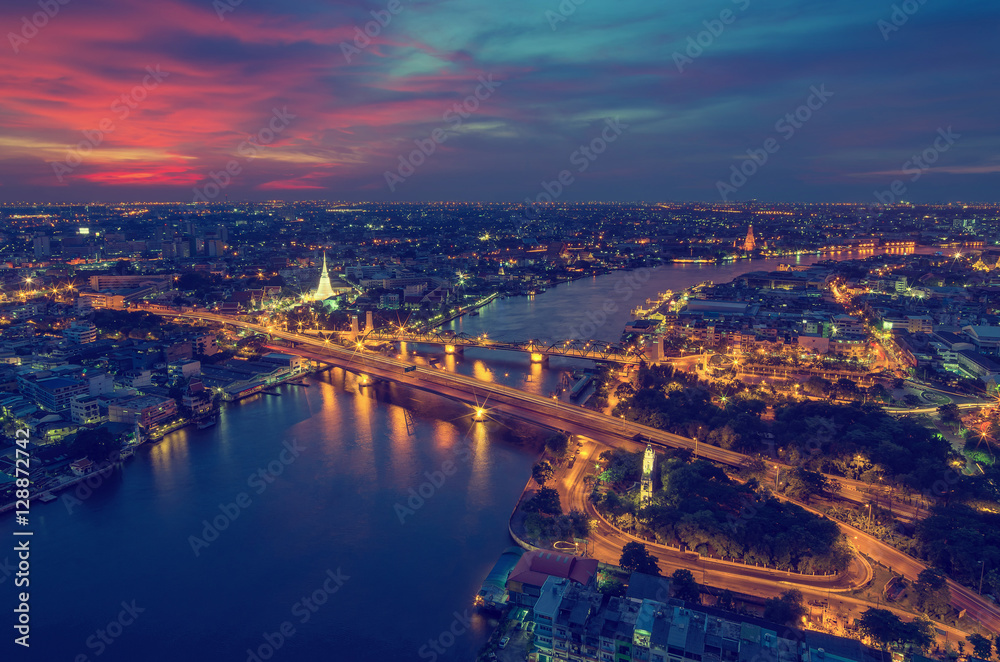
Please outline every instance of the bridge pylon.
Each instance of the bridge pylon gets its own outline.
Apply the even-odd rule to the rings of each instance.
[[[539,364],[546,367],[549,363],[549,355],[545,353],[534,351],[532,351],[530,355],[531,363],[535,364]]]

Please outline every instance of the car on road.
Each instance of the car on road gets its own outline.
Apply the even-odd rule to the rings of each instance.
[[[504,649],[509,641],[509,637],[504,637],[500,640],[499,645],[499,649]]]

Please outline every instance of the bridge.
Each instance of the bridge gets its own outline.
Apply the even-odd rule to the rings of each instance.
[[[476,335],[435,330],[419,331],[401,328],[386,327],[381,329],[372,329],[359,336],[355,331],[326,331],[315,329],[301,329],[300,336],[326,339],[335,337],[346,343],[367,342],[413,343],[443,346],[448,354],[459,353],[467,347],[472,347],[520,352],[529,354],[533,363],[545,363],[550,355],[637,366],[646,362],[643,350],[621,344],[594,340],[568,340],[549,342],[539,340],[507,341],[490,339],[486,334]],[[277,335],[277,330],[239,318],[184,308],[180,309],[157,305],[145,304],[137,308],[154,314],[202,318],[243,328],[258,327],[270,335]]]
[[[611,445],[632,450],[643,450],[647,442],[663,448],[683,448],[691,450],[699,457],[729,466],[741,467],[750,457],[738,452],[701,443],[697,440],[611,416],[552,398],[430,367],[423,366],[364,349],[363,343],[345,347],[328,338],[319,338],[281,330],[209,312],[191,311],[170,313],[177,317],[231,325],[287,341],[292,347],[273,347],[275,351],[296,353],[312,360],[338,366],[350,371],[405,384],[411,387],[455,399],[477,408],[488,400],[490,410],[533,424],[573,434],[585,435]],[[828,474],[827,479],[837,481],[841,486],[840,497],[865,506],[872,498],[872,486],[867,483]],[[782,473],[795,468],[780,462],[768,461],[772,468]],[[906,516],[907,504],[893,500],[894,511]]]
[[[474,335],[444,331],[417,332],[405,330],[394,330],[389,328],[369,331],[361,337],[361,342],[401,342],[439,345],[445,347],[446,353],[456,353],[467,347],[472,347],[529,353],[533,362],[543,362],[549,356],[559,356],[630,365],[637,365],[643,363],[645,359],[642,350],[616,343],[588,340],[568,340],[551,343],[537,340],[517,341],[504,341],[490,339],[486,334]]]
[[[171,314],[178,317],[238,326],[256,332],[279,338],[291,343],[292,347],[273,347],[276,351],[293,352],[313,360],[341,367],[349,371],[404,384],[410,387],[469,404],[469,421],[479,420],[488,415],[501,414],[540,426],[586,437],[611,447],[640,452],[647,443],[661,447],[690,449],[700,458],[732,466],[739,466],[749,458],[737,452],[702,444],[695,440],[600,413],[554,399],[525,392],[521,390],[403,361],[359,348],[353,349],[340,346],[330,341],[274,329],[220,315],[197,311]],[[847,525],[840,524],[854,548],[913,581],[926,566],[923,562]],[[953,604],[992,632],[1000,632],[1000,608],[966,587],[949,580]],[[871,487],[863,482],[836,476],[826,476],[841,483],[840,498],[865,506],[871,499]],[[774,589],[776,579],[744,577],[744,581],[765,593]],[[779,463],[773,463],[776,475],[793,468]],[[897,513],[906,507],[901,502],[892,501]],[[786,581],[784,585],[800,587],[796,582]],[[801,588],[807,591],[816,587],[802,584]]]

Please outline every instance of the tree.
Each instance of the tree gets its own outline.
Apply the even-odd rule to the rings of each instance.
[[[532,476],[534,480],[539,486],[544,487],[545,483],[552,479],[554,475],[554,470],[551,464],[548,461],[544,460],[535,464],[532,470]]]
[[[699,585],[695,580],[693,575],[688,569],[677,569],[671,576],[675,597],[688,602],[700,603],[700,598],[701,590]]]
[[[788,482],[788,496],[802,500],[807,503],[815,496],[824,496],[840,490],[839,486],[835,481],[831,481],[822,473],[811,471],[800,466],[793,471]]]
[[[959,408],[956,403],[949,403],[938,407],[937,411],[942,421],[946,423],[955,424],[962,422]]]
[[[829,391],[832,385],[829,381],[821,377],[814,375],[808,378],[803,384],[803,390],[806,394],[821,397],[826,395]]]
[[[545,440],[545,447],[557,457],[564,455],[568,447],[569,440],[569,436],[564,433],[553,433]]]
[[[615,396],[620,399],[625,399],[633,396],[636,392],[635,387],[629,382],[625,382],[618,385],[615,390]]]
[[[950,593],[945,575],[938,569],[928,568],[921,572],[913,586],[915,591],[916,605],[920,610],[939,620],[945,617],[951,612]]]
[[[986,637],[978,633],[974,633],[968,637],[968,642],[972,647],[974,656],[982,660],[990,660],[992,656],[993,642]]]
[[[803,604],[803,596],[800,591],[793,589],[782,593],[781,597],[768,599],[765,603],[764,618],[782,625],[789,625],[796,624],[805,615],[806,610]]]
[[[660,576],[660,570],[657,564],[656,558],[649,553],[644,544],[633,541],[625,544],[622,551],[619,564],[623,571],[631,575],[634,572],[640,572],[651,575]]]
[[[573,536],[579,538],[583,538],[589,535],[592,529],[592,521],[588,518],[586,514],[578,510],[573,510],[566,516],[566,521],[570,524]]]
[[[536,493],[529,501],[525,503],[524,508],[527,512],[536,512],[553,515],[560,515],[562,511],[559,495],[555,489],[542,487]]]
[[[629,484],[639,480],[642,472],[642,453],[633,453],[620,449],[602,452],[600,458],[608,463],[601,478],[615,484]]]
[[[874,400],[881,403],[887,403],[891,401],[891,395],[887,389],[881,384],[876,383],[876,384],[869,388],[868,393],[869,397]]]
[[[719,596],[716,603],[716,607],[726,611],[735,612],[736,608],[735,603],[735,596],[729,589],[725,589]]]
[[[741,461],[740,470],[743,475],[759,479],[763,478],[767,472],[767,465],[761,456],[747,456]]]
[[[846,399],[853,399],[859,394],[859,388],[856,382],[846,377],[841,377],[835,384],[835,390],[840,397]]]
[[[108,461],[113,453],[120,450],[121,444],[106,426],[96,428],[80,430],[68,443],[68,455],[77,459],[88,458],[98,464]]]
[[[547,517],[536,512],[532,512],[525,517],[524,524],[525,531],[530,538],[537,540],[542,538],[547,532],[548,526]]]
[[[613,577],[606,577],[602,579],[599,577],[598,586],[598,590],[603,594],[615,597],[624,597],[626,593],[626,587],[621,581]]]
[[[857,621],[857,625],[860,632],[878,646],[883,651],[899,640],[902,624],[901,620],[890,611],[876,608],[868,608]]]
[[[928,620],[918,618],[909,623],[904,623],[902,627],[901,636],[901,643],[906,644],[924,651],[932,646],[935,640],[934,624]]]

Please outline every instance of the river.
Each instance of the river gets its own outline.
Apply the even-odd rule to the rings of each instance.
[[[0,650],[11,649],[14,595],[23,590],[31,592],[31,653],[13,658],[43,661],[214,662],[268,660],[471,660],[489,632],[492,623],[470,613],[471,600],[501,551],[510,544],[505,525],[539,449],[525,433],[494,422],[474,424],[466,406],[390,384],[360,389],[354,376],[335,369],[308,380],[309,387],[284,386],[278,396],[262,395],[224,408],[217,426],[206,430],[185,429],[143,448],[127,464],[94,487],[63,493],[58,501],[31,505],[31,587],[14,589],[13,517],[0,518],[0,587],[7,634]],[[589,323],[593,339],[617,340],[632,308],[665,289],[677,290],[707,280],[722,282],[751,270],[776,268],[781,259],[718,266],[672,265],[644,272],[617,273],[561,285],[535,297],[499,300],[483,308],[480,316],[453,321],[452,329],[510,339],[562,339]],[[532,366],[524,354],[467,350],[465,356],[445,357],[433,348],[403,348],[410,355],[448,369],[541,392],[554,391],[563,375],[588,363],[554,358],[550,367]]]

